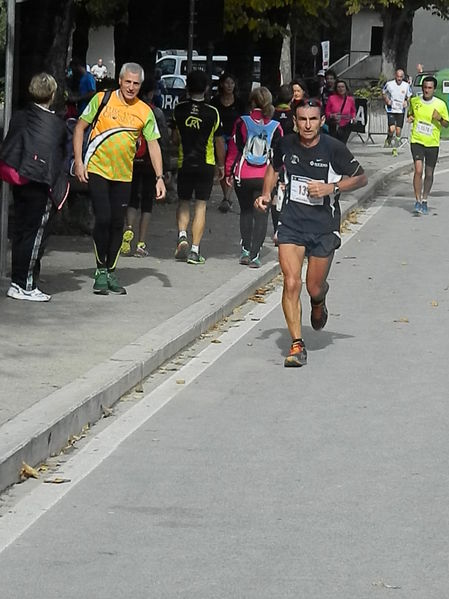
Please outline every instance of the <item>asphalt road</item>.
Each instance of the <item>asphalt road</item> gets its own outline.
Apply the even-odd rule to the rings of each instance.
[[[397,599],[441,599],[446,596],[449,580],[447,563],[449,530],[447,377],[449,291],[447,230],[449,173],[437,174],[428,216],[412,216],[411,176],[400,177],[359,219],[336,257],[329,279],[329,323],[319,334],[310,328],[306,308],[304,332],[310,363],[302,369],[284,369],[281,363],[290,343],[279,305],[279,287],[262,302],[234,314],[215,344],[209,336],[149,381],[139,402],[133,397],[90,433],[56,470],[43,474],[44,479],[69,479],[61,484],[24,483],[3,496],[0,506],[0,571],[2,599],[55,598],[212,599],[355,599],[393,597]]]

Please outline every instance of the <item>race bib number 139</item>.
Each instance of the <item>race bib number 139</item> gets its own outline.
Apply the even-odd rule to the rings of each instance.
[[[324,197],[310,197],[308,190],[308,183],[312,180],[308,178],[295,175],[292,175],[290,185],[290,201],[297,202],[312,206],[323,205],[324,203]]]

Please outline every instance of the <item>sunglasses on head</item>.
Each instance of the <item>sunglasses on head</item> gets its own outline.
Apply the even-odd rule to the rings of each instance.
[[[321,101],[315,98],[310,98],[312,99],[305,99],[301,100],[296,104],[296,108],[301,107],[314,107],[321,108],[322,104]]]

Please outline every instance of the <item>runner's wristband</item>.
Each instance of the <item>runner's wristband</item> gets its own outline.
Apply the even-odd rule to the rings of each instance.
[[[161,180],[159,179],[165,180],[165,179],[164,175],[156,175],[155,179],[157,180],[155,181]]]

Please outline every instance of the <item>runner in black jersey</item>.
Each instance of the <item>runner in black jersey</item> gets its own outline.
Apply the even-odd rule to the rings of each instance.
[[[295,120],[298,133],[284,137],[274,149],[272,160],[265,174],[263,193],[255,202],[257,208],[266,210],[271,202],[271,193],[277,181],[279,169],[285,168],[287,179],[286,194],[278,225],[279,259],[284,278],[282,306],[292,341],[290,352],[284,361],[285,366],[301,366],[307,363],[307,354],[301,332],[301,305],[299,298],[301,287],[301,273],[304,257],[308,257],[306,285],[311,298],[311,325],[317,331],[325,326],[328,316],[325,300],[329,287],[326,281],[335,250],[340,246],[340,208],[338,198],[341,191],[351,191],[366,185],[367,179],[361,166],[343,143],[326,135],[320,135],[320,127],[325,123],[321,113],[321,103],[316,100],[305,100],[300,102],[296,108]]]
[[[175,256],[177,260],[186,260],[190,264],[203,264],[205,259],[200,252],[199,247],[205,227],[206,211],[206,203],[209,199],[212,190],[216,161],[216,155],[221,179],[224,175],[225,148],[221,123],[217,109],[205,103],[204,98],[208,83],[207,75],[202,71],[193,71],[187,75],[187,85],[189,100],[179,103],[174,110],[174,119],[179,146],[178,169],[178,191],[179,203],[177,212],[178,240]],[[189,250],[187,231],[190,219],[190,201],[195,194],[195,210],[192,226],[192,245]]]

